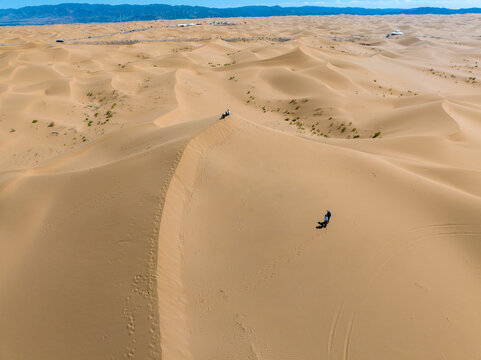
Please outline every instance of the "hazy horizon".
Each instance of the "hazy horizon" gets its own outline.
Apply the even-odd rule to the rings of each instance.
[[[181,2],[173,0],[158,1],[146,0],[132,0],[128,1],[122,0],[94,0],[90,1],[78,0],[59,1],[53,0],[41,0],[37,1],[25,0],[0,0],[0,9],[5,9],[12,8],[16,9],[28,6],[55,5],[66,3],[82,3],[95,4],[118,5],[124,4],[135,5],[164,4],[173,6],[178,5],[198,6],[220,8],[250,6],[256,5],[265,6],[276,6],[289,7],[312,6],[339,7],[385,8],[400,8],[404,9],[422,7],[431,7],[455,9],[477,7],[481,6],[479,0],[460,0],[456,1],[448,0],[435,1],[431,0],[393,0],[389,1],[383,0],[354,0],[344,1],[336,0],[314,1],[305,1],[299,2],[285,1],[276,3],[270,0],[186,0]]]

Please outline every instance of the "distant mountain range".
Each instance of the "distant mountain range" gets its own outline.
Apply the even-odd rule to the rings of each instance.
[[[433,14],[454,14],[481,13],[481,8],[453,9],[426,7],[407,9],[372,9],[349,7],[342,8],[338,7],[319,7],[315,6],[293,7],[267,6],[251,6],[232,8],[213,8],[194,6],[173,6],[160,4],[146,5],[119,5],[75,4],[62,4],[58,5],[29,6],[17,9],[0,9],[0,25],[30,25],[111,22],[118,22],[120,13],[123,21],[139,21],[169,19],[222,18],[235,17],[256,17],[300,15],[337,15],[341,14],[362,15]]]

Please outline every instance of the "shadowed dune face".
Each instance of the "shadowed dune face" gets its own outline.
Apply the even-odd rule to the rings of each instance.
[[[480,311],[479,257],[481,234],[481,92],[479,15],[362,17],[347,16],[235,19],[236,26],[214,26],[203,20],[200,26],[181,28],[165,27],[176,22],[124,23],[124,29],[145,31],[119,33],[118,24],[1,28],[0,62],[0,358],[11,359],[229,359],[380,359],[472,359],[479,355]],[[334,215],[326,229],[315,229],[327,209]],[[385,34],[399,28],[405,36],[386,38]],[[233,114],[220,122],[217,118],[229,107]]]

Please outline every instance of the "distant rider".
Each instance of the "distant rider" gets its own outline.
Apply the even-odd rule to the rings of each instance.
[[[319,229],[326,228],[329,223],[331,217],[331,213],[328,209],[327,212],[324,217],[324,221],[322,222],[318,222],[319,226],[316,227]]]

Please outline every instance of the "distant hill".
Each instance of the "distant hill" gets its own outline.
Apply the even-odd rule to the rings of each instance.
[[[158,4],[148,5],[123,5],[71,4],[32,6],[16,9],[0,9],[0,25],[32,25],[107,22],[115,22],[119,20],[119,11],[123,21],[135,21],[169,19],[219,18],[236,17],[255,17],[300,15],[337,15],[341,14],[364,15],[429,14],[454,14],[481,13],[481,8],[456,9],[458,10],[442,8],[424,7],[409,9],[372,9],[349,7],[342,8],[336,7],[319,7],[315,6],[293,7],[267,6],[251,6],[232,8],[213,8],[194,6],[174,6]]]

